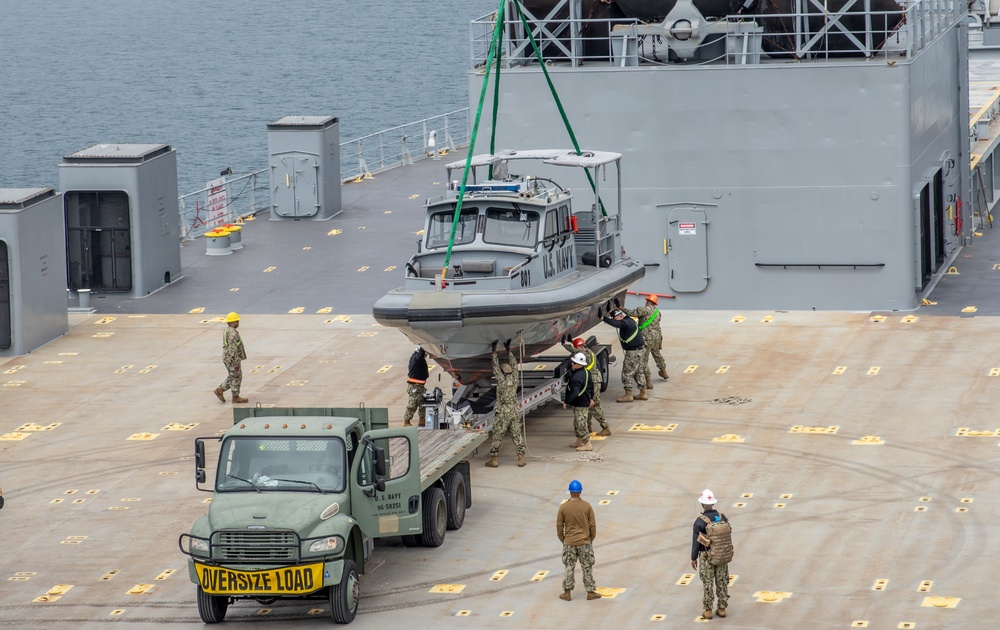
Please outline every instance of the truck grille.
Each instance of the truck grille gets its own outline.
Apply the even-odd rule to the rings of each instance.
[[[283,531],[224,531],[217,533],[217,544],[215,548],[218,558],[226,560],[258,561],[269,560],[290,560],[297,559],[299,546],[298,536],[293,532]]]

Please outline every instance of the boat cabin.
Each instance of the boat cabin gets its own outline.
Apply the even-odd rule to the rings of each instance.
[[[500,288],[523,289],[547,283],[576,272],[581,265],[596,266],[599,259],[606,268],[620,257],[620,212],[609,214],[595,187],[595,202],[583,211],[574,212],[572,191],[545,177],[508,174],[508,160],[527,157],[547,160],[567,152],[523,152],[473,157],[471,183],[466,184],[457,218],[460,182],[452,181],[446,194],[428,200],[424,236],[418,247],[418,253],[406,264],[407,284],[428,284],[495,290]],[[617,154],[603,154],[604,160],[593,167],[595,171],[618,158]],[[476,171],[485,167],[491,171],[487,179],[479,183]],[[464,161],[448,165],[450,181],[452,170],[465,167]],[[450,244],[450,256],[442,285],[441,278]]]

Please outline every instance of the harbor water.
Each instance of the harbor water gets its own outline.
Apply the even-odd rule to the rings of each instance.
[[[239,174],[267,166],[266,124],[286,115],[338,115],[341,141],[468,106],[469,21],[496,8],[494,0],[438,0],[433,3],[331,0],[324,2],[266,4],[201,2],[195,0],[105,1],[54,0],[42,4],[0,0],[4,32],[0,45],[0,187],[58,186],[58,166],[62,157],[96,143],[168,143],[178,150],[179,192],[198,190],[228,167]]]

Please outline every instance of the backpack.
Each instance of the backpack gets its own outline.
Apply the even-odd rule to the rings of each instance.
[[[698,517],[706,523],[706,535],[699,535],[699,542],[707,548],[706,554],[709,563],[714,566],[726,565],[732,560],[734,553],[731,533],[732,529],[727,520],[712,521],[703,514]]]

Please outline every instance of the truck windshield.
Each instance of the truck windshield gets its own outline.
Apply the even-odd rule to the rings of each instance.
[[[344,443],[340,438],[329,437],[319,438],[264,438],[235,436],[227,439],[222,446],[215,489],[219,492],[255,492],[278,491],[337,493],[344,491],[346,463]]]

